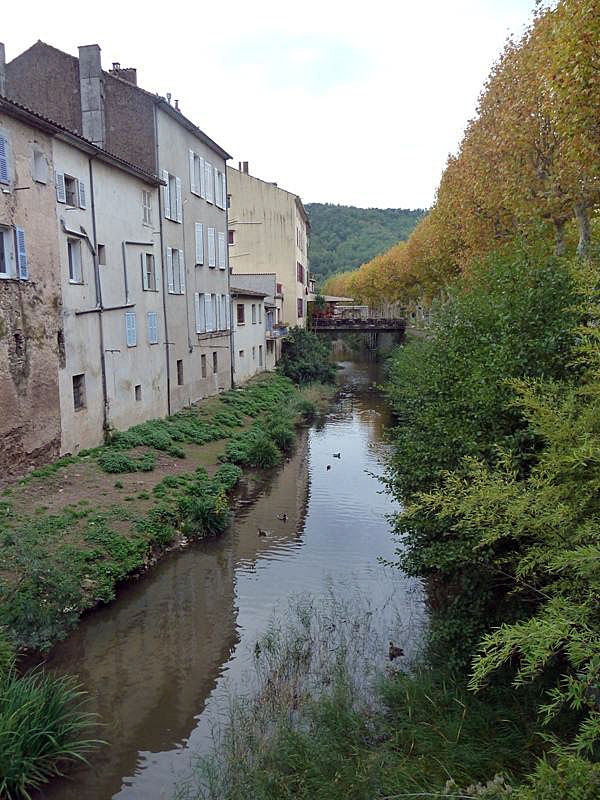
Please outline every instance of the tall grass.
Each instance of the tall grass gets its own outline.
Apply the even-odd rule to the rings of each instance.
[[[88,737],[94,717],[83,709],[84,693],[72,678],[50,675],[38,668],[20,677],[12,666],[0,676],[0,797],[10,800],[30,799],[33,791],[43,786],[52,776],[61,775],[69,763],[85,760],[85,754],[101,743]]]

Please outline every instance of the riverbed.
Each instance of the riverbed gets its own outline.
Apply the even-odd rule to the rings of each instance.
[[[274,613],[283,609],[291,597],[309,593],[317,598],[332,591],[349,598],[357,594],[368,599],[386,636],[402,644],[408,659],[418,643],[423,619],[423,601],[416,582],[380,562],[393,559],[395,547],[388,518],[396,508],[377,478],[385,452],[384,429],[390,423],[388,410],[375,385],[382,377],[376,362],[345,362],[341,362],[339,398],[328,414],[302,433],[292,454],[279,469],[245,479],[236,495],[234,520],[228,532],[219,539],[194,545],[167,558],[140,582],[124,587],[112,604],[87,616],[69,639],[52,650],[47,666],[52,669],[78,675],[102,724],[99,736],[109,743],[91,756],[89,765],[72,770],[68,779],[54,782],[40,797],[56,800],[164,800],[173,796],[176,783],[185,779],[196,755],[209,751],[213,727],[232,692],[241,689],[252,666],[254,644],[267,627]],[[382,666],[386,657],[383,645],[380,655]]]

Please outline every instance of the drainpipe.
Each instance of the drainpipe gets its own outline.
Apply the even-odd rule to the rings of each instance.
[[[165,253],[166,253],[164,241],[163,226],[163,213],[164,211],[162,201],[163,196],[162,187],[158,186],[158,195],[159,232],[161,255],[162,295],[163,307],[163,315],[165,339],[166,376],[167,390],[167,412],[170,417],[171,413],[171,394],[170,361],[167,309],[167,291]],[[160,178],[159,161],[158,116],[156,102],[153,109],[154,122],[155,154],[156,171]]]
[[[99,309],[98,319],[99,327],[101,377],[103,401],[103,428],[105,439],[108,435],[109,427],[109,413],[104,345],[103,316],[103,305],[101,285],[101,279],[98,260],[97,231],[95,201],[93,173],[93,158],[88,158],[89,172],[90,196],[92,222],[93,252],[94,274],[95,282],[96,304]]]
[[[226,248],[227,285],[227,294],[230,313],[229,314],[229,320],[230,326],[229,330],[231,386],[234,387],[234,354],[233,311],[233,306],[231,294],[231,272],[229,260],[229,237],[228,232],[229,214],[228,201],[227,168],[227,162],[225,159],[225,214]]]
[[[234,334],[233,311],[233,296],[229,293],[230,315],[230,353],[231,375],[231,384],[232,388],[235,388],[234,373],[234,353],[235,343]],[[229,279],[227,283],[230,283]]]

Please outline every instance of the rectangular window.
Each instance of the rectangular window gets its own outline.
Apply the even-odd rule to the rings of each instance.
[[[141,385],[137,384],[139,385],[135,385],[134,389],[135,395],[135,401],[138,402],[142,400],[142,389]]]
[[[168,292],[172,294],[185,294],[185,267],[183,257],[183,251],[173,248],[167,247],[167,270]]]
[[[216,253],[215,232],[215,228],[209,227],[207,231],[208,237],[208,267],[216,267]]]
[[[234,245],[235,243],[235,231],[233,230],[228,230],[228,244],[230,245]]]
[[[304,284],[304,269],[303,265],[298,262],[297,263],[297,278],[298,282],[300,282]]]
[[[135,312],[126,312],[125,315],[126,339],[128,347],[135,347],[137,343],[136,317]]]
[[[245,354],[245,352],[242,348],[242,350],[239,350],[239,358],[244,358]]]
[[[155,259],[154,255],[151,253],[142,253],[141,256],[142,280],[142,287],[144,291],[157,291],[157,281]]]
[[[106,249],[104,244],[97,244],[97,250],[98,264],[102,266],[106,266]]]
[[[143,224],[150,226],[152,225],[152,195],[151,191],[146,190],[142,190],[142,200],[143,220]]]
[[[213,366],[213,372],[215,375],[218,371],[218,353],[214,350],[212,354]]]
[[[201,377],[206,379],[207,375],[207,368],[206,355],[202,353],[201,358]]]
[[[259,366],[262,367],[263,365],[263,349],[262,345],[259,345]]]
[[[33,155],[33,167],[32,176],[35,181],[46,185],[48,178],[48,163],[45,154],[40,150],[34,148]]]
[[[238,303],[236,308],[237,316],[237,324],[240,325],[245,324],[245,305],[242,303]]]
[[[150,344],[158,344],[158,312],[151,311],[147,313],[148,342]]]
[[[16,276],[15,257],[15,238],[13,229],[5,226],[0,226],[0,278],[12,278]]]
[[[303,300],[302,298],[298,298],[297,303],[297,314],[300,319],[304,316],[304,309]]]
[[[83,283],[82,264],[82,260],[81,241],[78,239],[67,239],[69,274],[69,281],[72,283]]]
[[[181,181],[179,177],[171,174],[167,171],[163,169],[162,177],[164,182],[163,191],[164,216],[172,221],[182,223],[182,206]]]
[[[262,324],[262,304],[258,304],[258,320],[259,324]]]
[[[85,374],[80,374],[78,375],[74,375],[72,379],[73,389],[74,410],[78,411],[86,408],[85,376]]]
[[[192,150],[189,150],[190,191],[195,194],[201,197],[205,197],[205,172],[204,159]]]
[[[184,381],[183,368],[183,360],[177,360],[176,364],[177,374],[177,384],[179,385],[183,385]]]
[[[252,359],[255,360],[256,358],[256,348],[254,345],[252,348]]]
[[[86,194],[84,182],[74,177],[57,171],[55,175],[57,202],[64,203],[71,207],[78,207],[82,209],[86,209]]]
[[[8,153],[9,150],[8,139],[4,136],[0,134],[0,183],[9,185],[10,179]]]
[[[256,304],[252,304],[251,309],[251,318],[252,324],[256,324],[257,319],[256,312]]]
[[[78,205],[77,180],[71,176],[65,175],[64,178],[65,190],[66,204],[74,207]]]
[[[219,269],[226,270],[226,253],[225,236],[224,232],[218,232],[218,263]]]

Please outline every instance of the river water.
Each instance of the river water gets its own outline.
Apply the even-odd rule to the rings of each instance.
[[[389,421],[387,406],[373,384],[382,378],[375,363],[341,362],[339,399],[326,417],[301,434],[293,455],[278,469],[257,479],[245,479],[238,493],[234,521],[229,531],[218,540],[201,543],[168,557],[140,582],[124,587],[112,604],[89,615],[69,638],[52,651],[48,667],[78,675],[103,726],[99,736],[110,743],[91,756],[91,765],[76,768],[67,779],[55,781],[40,797],[56,800],[159,800],[173,797],[174,786],[188,775],[194,755],[210,749],[212,724],[251,666],[254,643],[266,629],[273,613],[285,607],[290,597],[307,593],[320,597],[332,590],[348,598],[357,592],[369,598],[388,637],[402,644],[408,656],[418,641],[423,618],[422,600],[416,583],[378,560],[393,558],[395,546],[387,517],[395,507],[377,479],[385,451],[383,432]],[[258,527],[269,531],[267,537],[258,537]],[[276,518],[287,513],[287,522]]]

